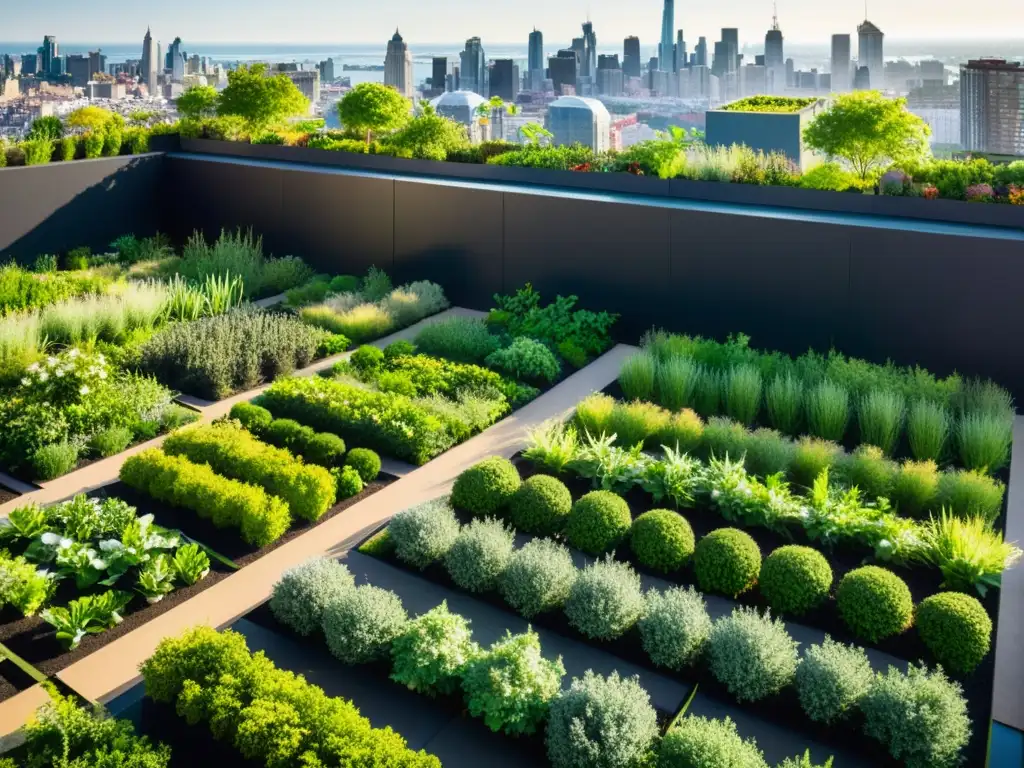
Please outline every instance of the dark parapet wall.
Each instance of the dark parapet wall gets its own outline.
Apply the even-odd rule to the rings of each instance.
[[[176,198],[163,187],[163,154],[147,154],[5,169],[0,172],[0,262],[12,259],[28,264],[40,254],[57,254],[81,246],[89,246],[95,252],[105,252],[113,240],[121,235],[132,233],[140,237],[153,235],[158,229],[164,206],[174,207]]]

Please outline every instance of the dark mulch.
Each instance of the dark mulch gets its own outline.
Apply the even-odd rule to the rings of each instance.
[[[20,495],[6,488],[7,487],[0,486],[0,505],[8,502],[19,497]]]
[[[13,672],[20,672],[11,661],[4,661],[0,663],[0,703],[11,698],[24,689],[17,686],[6,678]]]

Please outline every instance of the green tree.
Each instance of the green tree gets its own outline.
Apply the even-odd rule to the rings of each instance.
[[[192,86],[183,93],[176,101],[176,109],[182,118],[190,120],[198,120],[216,115],[218,104],[218,92],[211,86]]]
[[[56,141],[62,138],[64,134],[64,125],[58,117],[52,116],[43,116],[34,120],[28,133],[27,139],[32,140],[42,139],[52,141]]]
[[[222,116],[232,115],[242,117],[252,130],[256,130],[291,117],[308,113],[310,102],[284,73],[268,76],[266,64],[243,65],[228,73],[228,85],[220,94],[216,113]]]
[[[831,157],[844,159],[862,179],[892,163],[912,162],[927,155],[930,129],[922,119],[906,110],[906,99],[889,99],[876,91],[861,91],[838,96],[832,105],[818,116],[804,132],[805,143],[813,149],[823,152]]]
[[[105,129],[114,117],[114,113],[108,110],[95,106],[84,106],[70,113],[66,120],[66,124],[70,127],[83,129],[87,131],[96,131]]]
[[[368,147],[373,133],[378,133],[397,130],[408,121],[411,107],[410,101],[390,87],[377,83],[360,83],[338,103],[339,119],[346,130],[351,134],[365,137]]]
[[[424,114],[414,118],[388,140],[388,145],[398,150],[399,155],[421,159],[445,160],[450,152],[469,147],[469,141],[465,126],[442,116],[434,114]]]

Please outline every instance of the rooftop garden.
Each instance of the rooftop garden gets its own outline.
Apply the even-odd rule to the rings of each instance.
[[[820,101],[817,97],[791,97],[761,95],[743,98],[718,108],[725,111],[776,113],[793,113],[798,112]]]

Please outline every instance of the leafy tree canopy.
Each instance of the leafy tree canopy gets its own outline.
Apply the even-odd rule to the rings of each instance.
[[[397,130],[409,120],[411,106],[410,101],[390,87],[377,83],[361,83],[340,100],[338,107],[339,118],[344,128],[352,135],[365,136],[368,144],[372,134]]]
[[[228,86],[220,93],[217,109],[218,116],[234,115],[243,118],[253,130],[298,115],[307,114],[310,105],[309,101],[285,74],[267,75],[267,64],[242,65],[228,74]]]
[[[52,116],[43,116],[34,120],[26,138],[29,140],[43,139],[51,141],[55,141],[61,139],[64,133],[64,125],[58,117]]]
[[[95,106],[84,106],[72,112],[66,119],[66,124],[71,127],[84,129],[88,131],[96,131],[104,129],[112,122],[115,116],[111,111]]]
[[[903,163],[915,161],[927,155],[930,129],[922,119],[906,110],[906,99],[889,99],[876,91],[861,91],[838,96],[832,106],[820,114],[804,132],[804,140],[809,147],[846,161],[862,179],[892,163]]]
[[[211,86],[192,86],[183,93],[176,101],[176,108],[183,119],[196,120],[213,116],[217,113],[218,99],[218,94],[215,88]]]

